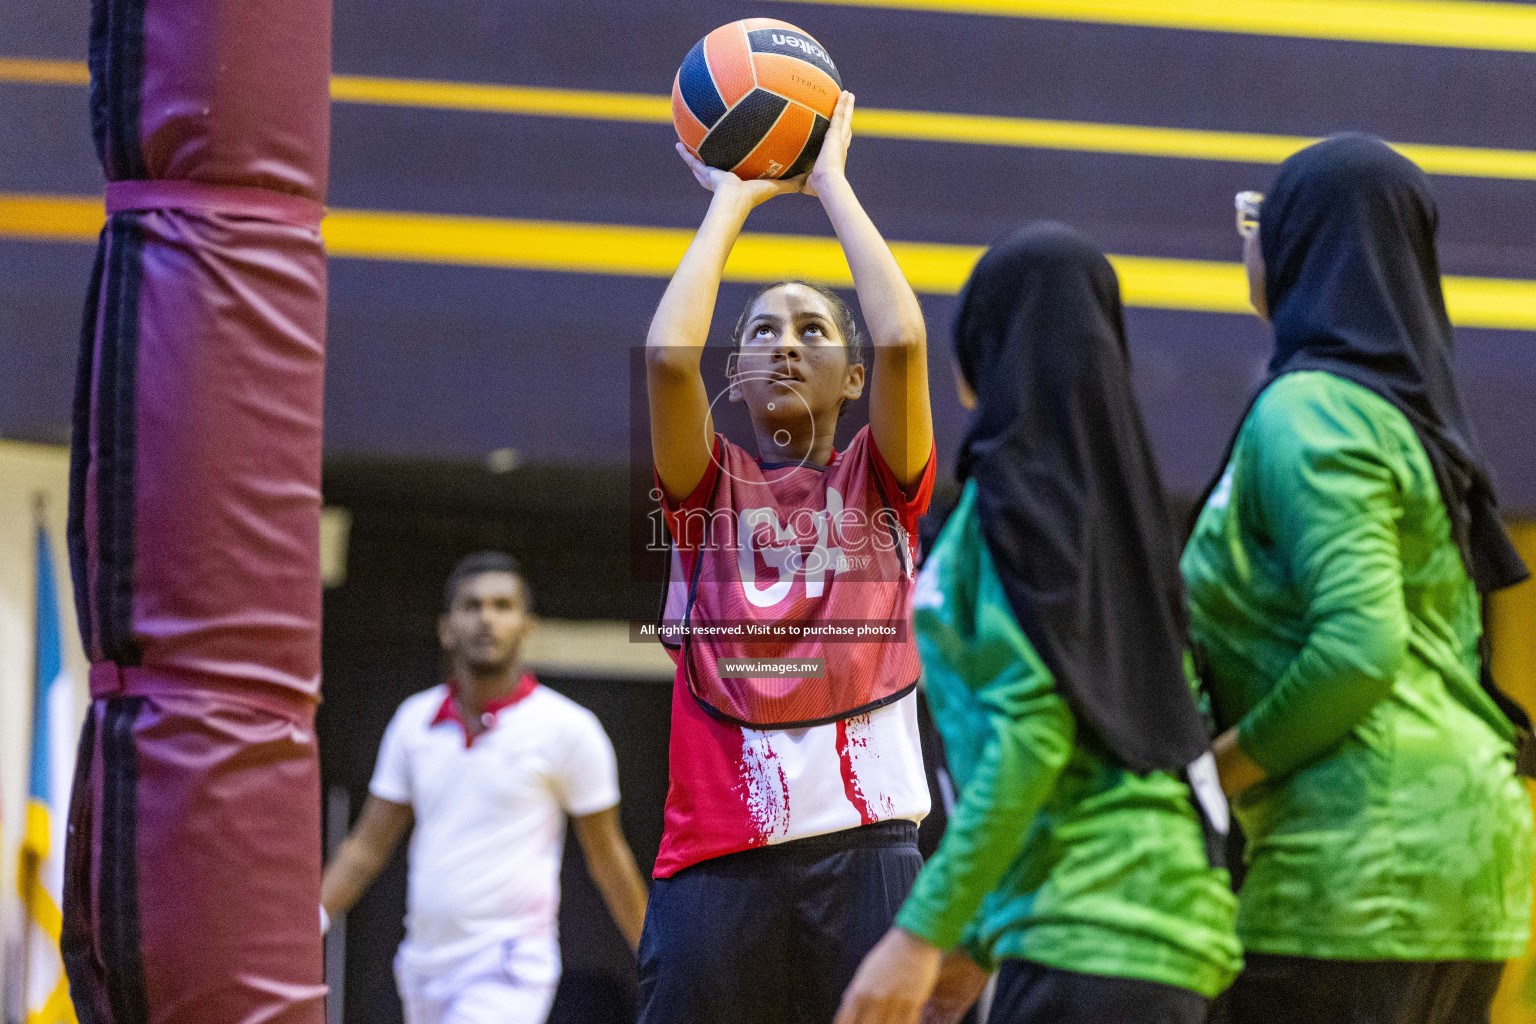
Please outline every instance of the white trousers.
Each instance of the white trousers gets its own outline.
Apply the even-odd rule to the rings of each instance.
[[[552,1004],[561,969],[557,939],[536,937],[504,940],[454,964],[427,972],[413,967],[404,952],[395,959],[395,974],[407,1024],[544,1024]]]

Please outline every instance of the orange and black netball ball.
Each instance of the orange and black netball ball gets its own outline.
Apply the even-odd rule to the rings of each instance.
[[[727,24],[709,33],[690,50],[675,77],[672,98],[673,120],[681,142],[707,165],[736,173],[742,179],[793,177],[812,169],[842,87],[839,74],[828,52],[808,33],[785,22],[757,17]]]

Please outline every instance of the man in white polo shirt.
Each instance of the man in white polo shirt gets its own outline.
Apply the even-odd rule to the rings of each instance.
[[[527,589],[514,561],[504,553],[480,552],[461,560],[447,582],[438,636],[453,665],[451,681],[407,698],[386,729],[366,805],[324,876],[321,905],[330,916],[350,908],[377,875],[414,819],[409,855],[407,934],[396,958],[396,976],[408,1024],[540,1024],[547,1017],[560,971],[557,925],[560,868],[566,817],[570,817],[589,872],[631,949],[639,942],[648,893],[619,826],[617,776],[613,749],[594,714],[540,684],[520,667],[518,652],[532,625]]]

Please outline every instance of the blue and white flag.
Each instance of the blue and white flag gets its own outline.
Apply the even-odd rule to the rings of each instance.
[[[65,667],[57,582],[46,528],[37,524],[36,557],[35,677],[26,829],[21,845],[19,880],[25,927],[22,968],[25,1024],[76,1024],[77,1020],[70,998],[60,953],[64,844],[73,766],[73,751],[76,728],[73,689]]]

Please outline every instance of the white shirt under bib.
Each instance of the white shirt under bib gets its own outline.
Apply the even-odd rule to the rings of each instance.
[[[619,800],[615,755],[595,714],[527,678],[521,698],[487,715],[488,728],[469,743],[449,704],[447,684],[411,696],[400,706],[385,733],[370,788],[374,796],[412,806],[415,824],[409,848],[407,935],[400,956],[417,971],[445,970],[496,943],[523,937],[554,937],[557,929],[560,868],[567,815],[582,816],[612,808]]]

